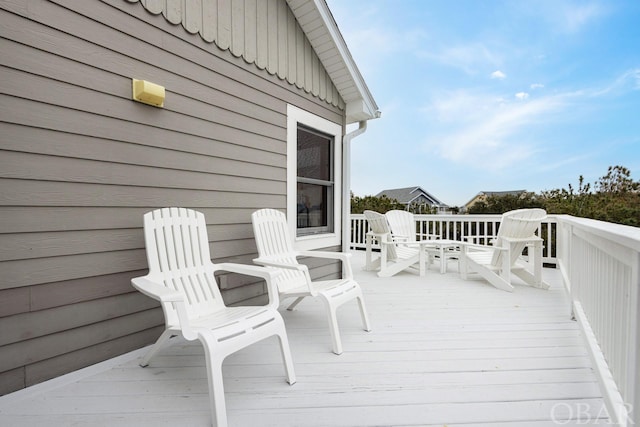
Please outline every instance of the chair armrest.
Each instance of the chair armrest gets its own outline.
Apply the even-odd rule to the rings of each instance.
[[[398,242],[395,241],[395,236],[389,233],[388,233],[381,236],[381,240],[378,242],[381,244],[392,245],[396,245]]]
[[[279,294],[274,279],[281,274],[281,272],[268,269],[264,267],[243,264],[231,263],[221,263],[216,265],[215,263],[216,271],[226,271],[234,273],[257,277],[259,277],[265,280],[267,287],[268,297],[269,301],[267,306],[277,309],[279,305]]]
[[[299,264],[292,264],[279,261],[262,258],[256,258],[252,261],[262,266],[269,267],[300,271],[301,272],[308,271],[307,266]]]
[[[543,241],[543,239],[537,236],[529,236],[531,237],[524,238],[520,238],[502,237],[502,240],[504,240],[510,243],[532,243],[536,242]]]
[[[380,240],[386,235],[390,233],[377,233],[372,231],[368,231],[365,236],[368,237],[370,237],[374,239],[379,241]]]
[[[168,288],[160,284],[149,279],[146,277],[139,277],[131,279],[132,285],[138,290],[145,295],[164,303],[175,302],[184,302],[184,296],[179,292]]]
[[[252,265],[232,263],[220,263],[215,265],[217,271],[221,270],[250,276],[260,277],[266,280],[272,280],[282,272],[266,269],[267,268]]]
[[[310,257],[326,258],[333,259],[338,259],[343,261],[347,261],[351,258],[352,254],[348,253],[341,252],[321,251],[299,251],[295,253],[299,256]]]
[[[482,245],[464,242],[461,242],[460,248],[463,253],[469,252],[474,250],[479,251],[486,251],[493,250],[506,251],[510,249],[505,247],[499,246],[494,246]]]
[[[256,258],[252,261],[265,267],[269,267],[297,271],[303,273],[306,281],[306,284],[311,295],[315,295],[315,291],[313,289],[311,285],[311,279],[309,271],[307,266],[302,264],[293,264],[280,261],[262,258]]]
[[[145,276],[131,279],[132,285],[143,294],[152,298],[158,300],[162,303],[174,303],[180,325],[181,332],[185,339],[189,340],[193,340],[197,338],[197,333],[191,327],[184,300],[183,294],[177,291],[170,289],[151,280]],[[163,306],[163,311],[166,309]]]
[[[351,266],[350,259],[352,255],[349,253],[340,252],[320,251],[300,251],[296,254],[300,256],[340,260],[342,262],[344,269],[344,279],[353,279],[353,272]]]

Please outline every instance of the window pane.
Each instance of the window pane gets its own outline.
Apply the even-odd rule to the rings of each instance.
[[[302,177],[328,181],[332,181],[331,172],[331,139],[325,136],[322,136],[304,129],[299,128],[297,134],[297,176]]]
[[[319,185],[302,183],[298,183],[298,189],[297,194],[298,198],[297,207],[297,224],[298,228],[327,227],[329,224],[329,216],[328,201],[331,200],[330,187]]]

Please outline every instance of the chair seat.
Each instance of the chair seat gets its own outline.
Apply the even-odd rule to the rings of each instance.
[[[476,262],[476,263],[485,264],[490,264],[493,256],[493,252],[489,251],[471,251],[466,254],[468,258]]]
[[[317,292],[324,292],[333,290],[341,287],[348,284],[351,281],[347,279],[335,279],[337,280],[314,281],[312,284],[312,288]],[[281,292],[281,296],[293,297],[306,296],[310,296],[311,294],[307,285],[303,285],[298,287],[292,288],[284,292]]]
[[[409,246],[399,245],[395,248],[398,258],[402,259],[406,259],[414,257],[418,255],[419,255],[420,249],[419,245],[417,244],[413,244],[415,245]]]
[[[228,307],[223,310],[213,314],[193,319],[191,319],[191,324],[194,329],[204,329],[211,330],[217,339],[221,341],[240,334],[244,331],[251,331],[276,319],[277,315],[274,311],[268,308],[260,306],[244,306],[240,307]]]

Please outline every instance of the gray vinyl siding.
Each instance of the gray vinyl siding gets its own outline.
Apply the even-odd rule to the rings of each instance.
[[[0,297],[0,394],[10,392],[152,343],[163,329],[163,315],[156,302],[132,289],[129,279],[147,273],[142,227],[144,212],[169,205],[200,209],[207,219],[212,254],[216,262],[250,263],[257,254],[249,217],[254,210],[265,207],[286,209],[286,107],[292,104],[343,125],[345,111],[195,35],[157,15],[150,14],[140,4],[121,0],[85,1],[69,0],[39,1],[16,0],[0,2]],[[264,302],[264,284],[231,274],[220,279],[227,304]],[[131,78],[146,79],[167,88],[164,110],[131,101]],[[337,265],[312,265],[317,276],[336,275]]]
[[[190,33],[197,34],[208,42],[214,43],[223,50],[229,49],[232,54],[273,74],[336,106],[344,108],[344,102],[326,71],[319,63],[318,55],[313,50],[285,0],[202,0],[198,2],[177,0],[126,0],[132,2],[139,2],[150,13],[163,16],[173,24],[180,24]]]

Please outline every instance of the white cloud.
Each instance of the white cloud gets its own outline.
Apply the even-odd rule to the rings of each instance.
[[[448,45],[439,48],[431,45],[428,50],[423,50],[418,53],[419,56],[428,60],[452,67],[460,69],[469,74],[475,74],[480,69],[489,66],[499,66],[502,62],[502,57],[487,47],[484,43],[478,42],[472,42],[468,44]]]
[[[354,58],[359,69],[367,79],[376,74],[380,75],[388,72],[388,64],[393,63],[399,55],[416,55],[421,56],[420,50],[428,37],[425,31],[419,28],[407,28],[403,31],[394,31],[388,28],[377,26],[370,26],[360,29],[351,29],[356,27],[349,27],[345,25],[346,30],[342,34],[347,43],[349,50]]]
[[[544,85],[539,83],[535,83],[530,85],[530,89],[534,90],[539,89],[545,88],[544,87]]]
[[[529,141],[527,134],[530,127],[544,120],[551,120],[557,112],[566,106],[564,96],[554,96],[544,97],[524,103],[508,101],[503,98],[485,94],[475,94],[463,91],[447,94],[432,104],[428,111],[437,117],[440,124],[440,131],[434,129],[426,146],[445,159],[460,164],[480,169],[490,170],[494,172],[505,169],[534,156],[540,149],[535,142]]]
[[[586,89],[584,92],[586,96],[597,97],[608,95],[617,95],[625,93],[631,90],[640,90],[640,68],[636,68],[624,72],[613,81],[605,86],[597,88]]]
[[[445,124],[451,123],[458,124],[462,122],[466,122],[481,121],[485,119],[489,111],[495,110],[507,101],[504,98],[485,94],[480,95],[464,90],[459,90],[444,93],[433,103],[422,110],[426,116],[433,117],[438,121]]]
[[[529,94],[525,92],[519,92],[515,94],[516,99],[525,100],[529,98]]]
[[[553,156],[549,156],[549,162],[538,164],[538,170],[541,172],[555,171],[567,166],[570,165],[583,163],[587,160],[593,157],[593,153],[583,152],[577,154],[573,156],[569,156],[560,158]]]
[[[600,16],[603,12],[602,8],[597,3],[590,3],[586,4],[580,3],[582,4],[572,7],[567,7],[562,10],[563,14],[562,18],[563,18],[565,28],[567,32],[574,33],[580,31],[585,26]]]
[[[630,85],[636,90],[640,89],[640,67],[635,69],[629,70],[623,73],[616,81],[614,85],[618,87],[624,87]]]
[[[497,79],[501,80],[506,78],[506,74],[499,70],[497,70],[493,72],[490,77],[493,79]]]
[[[539,28],[543,28],[547,31],[563,34],[576,34],[582,32],[590,25],[609,13],[608,8],[611,6],[606,2],[599,2],[595,0],[567,0],[563,1],[551,0],[538,0],[535,2],[518,2],[514,3],[514,8],[517,7],[517,14],[526,14],[540,22]]]

